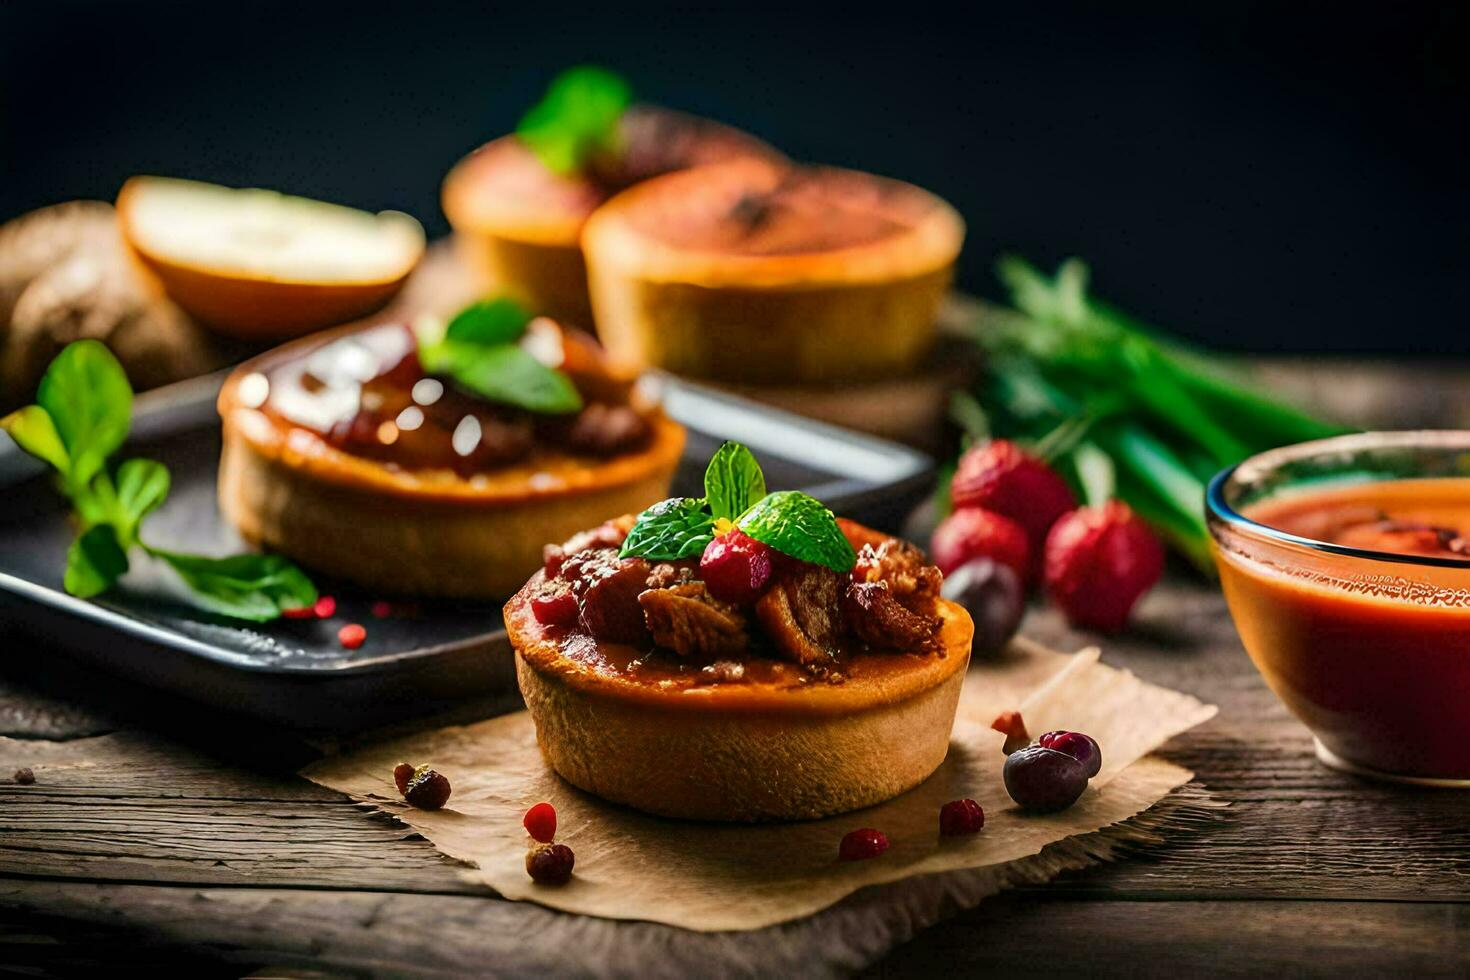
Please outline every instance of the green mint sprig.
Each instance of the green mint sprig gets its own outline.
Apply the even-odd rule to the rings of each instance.
[[[306,575],[285,559],[275,555],[246,554],[217,558],[185,554],[152,547],[141,539],[142,520],[167,498],[171,481],[167,468],[156,461],[138,458],[126,460],[110,473],[106,461],[122,444],[130,429],[133,392],[119,363],[106,347],[94,339],[71,343],[52,361],[39,387],[36,402],[0,419],[0,425],[22,449],[55,469],[58,488],[72,503],[80,529],[68,552],[63,584],[68,593],[86,599],[110,589],[129,569],[129,552],[136,548],[172,567],[201,608],[229,617],[257,621],[274,619],[287,609],[306,607],[317,599],[317,591]]]
[[[838,572],[849,572],[857,557],[831,511],[811,496],[797,491],[767,492],[762,470],[748,447],[729,440],[719,447],[707,467],[704,478],[704,498],[671,498],[652,506],[640,514],[620,549],[621,557],[641,557],[657,560],[676,560],[697,557],[717,535],[734,527],[790,557],[827,567]]]
[[[580,410],[584,402],[569,378],[563,372],[547,366],[518,345],[533,315],[511,299],[503,297],[475,302],[452,317],[440,337],[427,330],[416,331],[420,360],[426,372],[450,377],[455,383],[483,399],[543,414],[566,414]]]
[[[632,100],[632,88],[622,77],[606,69],[588,65],[565,70],[554,79],[543,98],[523,115],[517,127],[517,137],[554,173],[568,175],[581,172],[593,158],[621,153],[622,149],[618,124]]]

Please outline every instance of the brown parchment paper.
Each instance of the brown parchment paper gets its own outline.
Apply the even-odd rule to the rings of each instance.
[[[552,908],[606,918],[648,920],[700,931],[755,929],[811,915],[865,886],[958,869],[997,869],[1039,854],[1044,847],[1135,817],[1193,778],[1188,770],[1145,755],[1174,735],[1212,717],[1216,709],[1187,695],[1143,682],[1131,673],[1101,664],[1095,647],[1067,656],[1019,639],[1000,660],[975,663],[968,674],[947,760],[927,782],[899,798],[866,810],[818,821],[756,826],[683,822],[647,816],[582,793],[557,778],[542,762],[530,716],[523,711],[474,724],[419,733],[321,760],[302,772],[309,779],[373,805],[412,826],[444,853],[474,866],[464,873],[510,899],[533,901]],[[1033,735],[1059,727],[1093,734],[1103,749],[1103,768],[1079,803],[1057,815],[1023,815],[1008,798],[1001,779],[1003,737],[988,726],[1000,711],[1020,707]],[[520,822],[526,808],[542,799],[555,803],[559,819],[557,840],[576,851],[576,874],[566,886],[537,886],[524,871],[527,837]],[[431,764],[451,778],[454,796],[442,812],[418,811],[401,802],[392,783],[391,769],[400,761]],[[986,826],[971,838],[939,838],[936,819],[942,803],[960,797],[974,797],[986,811]],[[885,831],[893,846],[878,859],[847,863],[836,860],[838,841],[849,829],[872,826]]]

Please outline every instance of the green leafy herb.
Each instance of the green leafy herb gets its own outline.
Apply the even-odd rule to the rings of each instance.
[[[271,555],[242,555],[220,558],[186,555],[150,547],[139,537],[143,519],[165,501],[170,488],[170,474],[160,462],[131,458],[109,473],[106,459],[123,444],[130,427],[133,392],[120,365],[106,347],[88,339],[68,345],[50,365],[38,389],[38,402],[0,419],[0,425],[22,449],[56,469],[60,487],[76,511],[82,529],[68,550],[63,586],[71,594],[86,599],[104,592],[129,570],[128,551],[137,548],[171,565],[203,609],[238,618],[268,621],[287,609],[311,604],[317,592],[307,577],[286,559]]]
[[[453,317],[440,337],[425,330],[418,331],[419,358],[426,372],[447,376],[458,385],[484,399],[542,414],[569,414],[583,408],[582,397],[566,374],[541,362],[517,343],[531,318],[525,309],[511,299],[501,298],[474,303]]]
[[[515,343],[523,336],[532,316],[527,310],[508,296],[474,302],[458,312],[449,322],[445,331],[445,339],[489,346]]]
[[[1020,258],[1005,257],[996,272],[1009,291],[1013,309],[994,309],[977,324],[972,335],[985,354],[986,373],[972,397],[955,400],[955,420],[978,438],[993,436],[1024,441],[1051,463],[1090,500],[1114,491],[1208,574],[1214,573],[1203,515],[1204,483],[1213,473],[1252,454],[1285,444],[1332,435],[1348,430],[1310,416],[1250,387],[1239,371],[1139,323],[1087,294],[1088,268],[1076,259],[1063,263],[1054,276],[1047,276]]]
[[[736,521],[736,526],[750,536],[791,557],[825,566],[839,572],[849,572],[856,562],[855,552],[838,525],[831,511],[814,498],[798,491],[780,491],[766,495]]]
[[[595,157],[620,153],[622,149],[618,124],[632,98],[631,86],[617,74],[596,66],[580,66],[566,70],[555,78],[540,102],[527,111],[518,124],[517,135],[550,171],[560,174],[572,174],[583,170],[588,162]]]
[[[620,549],[620,557],[641,557],[659,560],[677,560],[699,556],[714,537],[714,520],[703,498],[680,497],[667,499],[651,506],[640,514]]]
[[[710,512],[714,518],[733,521],[766,495],[767,491],[763,473],[753,454],[748,448],[738,442],[725,441],[711,458],[704,476],[704,486]]]

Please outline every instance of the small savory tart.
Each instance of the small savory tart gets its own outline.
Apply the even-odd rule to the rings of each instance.
[[[229,377],[218,399],[224,437],[219,484],[221,509],[246,537],[322,571],[385,593],[504,599],[541,563],[543,542],[560,538],[611,513],[641,507],[664,496],[682,451],[685,430],[641,396],[630,377],[609,369],[592,338],[538,317],[509,342],[487,345],[423,340],[436,334],[433,324],[385,324],[304,339],[246,362]]]
[[[776,161],[780,156],[766,144],[733,127],[661,107],[639,105],[626,110],[618,123],[620,154],[595,161],[575,173],[552,172],[520,137],[508,134],[479,148],[451,169],[442,187],[442,207],[454,230],[457,246],[486,289],[512,295],[531,307],[584,327],[593,324],[580,238],[584,223],[596,208],[618,191],[654,176],[703,164],[750,156]]]
[[[656,367],[714,381],[768,385],[855,382],[902,375],[916,369],[934,346],[937,317],[965,231],[955,209],[927,191],[895,180],[837,168],[780,166],[749,159],[676,172],[631,188],[601,207],[585,225],[583,240],[595,316],[610,355],[624,364]]]
[[[506,606],[504,619],[516,654],[518,680],[545,758],[556,772],[576,786],[601,797],[661,815],[704,820],[749,821],[815,818],[877,804],[922,783],[945,759],[974,627],[965,609],[939,597],[941,576],[916,547],[807,506],[794,516],[789,492],[767,496],[738,520],[712,519],[703,535],[688,530],[719,509],[716,500],[676,500],[612,521],[547,550],[544,565]],[[791,534],[798,525],[811,534],[835,536],[842,548],[812,548]],[[779,541],[775,548],[752,534]]]

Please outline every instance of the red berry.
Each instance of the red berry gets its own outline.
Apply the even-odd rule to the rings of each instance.
[[[880,831],[869,827],[851,831],[842,838],[839,849],[839,858],[845,861],[860,860],[878,857],[890,847],[887,837]]]
[[[531,598],[530,603],[531,612],[536,620],[543,625],[568,625],[578,621],[579,609],[577,601],[570,588],[564,583],[557,583],[561,588],[549,588]]]
[[[737,605],[750,605],[764,592],[772,577],[774,561],[773,549],[735,528],[713,539],[703,552],[700,561],[700,575],[714,598]]]
[[[531,837],[539,842],[548,843],[554,840],[557,823],[557,818],[554,806],[548,802],[541,802],[532,806],[523,817],[523,825]]]
[[[375,600],[371,606],[371,614],[376,618],[387,618],[393,615],[394,609],[391,603],[385,600]]]
[[[1124,503],[1112,499],[1100,508],[1082,507],[1058,520],[1046,540],[1044,574],[1047,593],[1057,602],[1073,625],[1114,633],[1124,627],[1137,600],[1157,582],[1163,572],[1164,552],[1156,537]]]
[[[575,861],[574,854],[570,848],[562,844],[543,844],[528,851],[526,858],[526,870],[535,883],[557,885],[566,883],[571,877]]]
[[[303,606],[294,608],[282,609],[282,616],[292,619],[306,619],[315,618],[314,606]]]
[[[1022,581],[1028,581],[1031,561],[1031,549],[1024,529],[1016,522],[1000,514],[977,508],[968,508],[955,511],[943,520],[933,532],[930,550],[936,565],[947,575],[969,561],[979,558],[988,558],[1013,570]]]
[[[985,819],[983,809],[975,800],[966,798],[948,802],[942,806],[939,814],[940,832],[941,836],[956,836],[976,833],[983,828]]]
[[[979,507],[1004,515],[1019,523],[1026,532],[1034,553],[1039,554],[1048,530],[1057,519],[1077,506],[1076,500],[1065,482],[1041,460],[1027,453],[1010,441],[997,439],[972,448],[960,458],[951,485],[951,497],[956,508]]]
[[[316,618],[321,619],[331,618],[335,613],[337,605],[335,598],[329,595],[323,595],[318,598],[312,607],[312,611]]]
[[[415,769],[407,783],[403,794],[406,801],[416,808],[426,810],[437,810],[443,807],[451,795],[451,786],[447,777],[428,766],[424,765]]]
[[[338,641],[344,648],[352,650],[358,649],[364,644],[367,634],[366,630],[361,624],[352,623],[342,626],[338,631]]]
[[[393,772],[394,782],[400,794],[406,794],[408,785],[414,773],[414,768],[411,763],[404,762],[397,765]]]
[[[1097,742],[1089,736],[1081,733],[1065,731],[1053,731],[1041,735],[1037,740],[1037,744],[1070,755],[1081,763],[1089,779],[1097,775],[1101,767],[1101,751]]]

